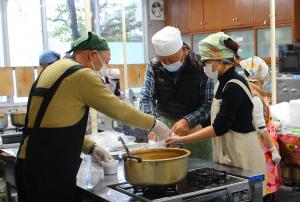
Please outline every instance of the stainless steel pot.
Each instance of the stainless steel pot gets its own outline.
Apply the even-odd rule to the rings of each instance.
[[[26,111],[15,111],[17,112],[12,112],[11,115],[11,121],[12,125],[16,126],[17,127],[24,127],[25,125],[25,123]]]
[[[295,185],[300,185],[300,165],[291,164],[281,163],[280,166],[281,176],[283,181],[288,184]]]
[[[7,128],[8,124],[8,119],[7,114],[4,114],[0,113],[0,129],[4,129]]]
[[[127,154],[123,154],[125,177],[128,183],[135,185],[164,185],[173,184],[185,178],[187,173],[188,165],[188,156],[190,155],[190,151],[184,149],[172,148],[165,149],[145,149],[133,151],[129,154],[135,158],[128,158]],[[141,163],[134,157],[138,157],[142,159]]]

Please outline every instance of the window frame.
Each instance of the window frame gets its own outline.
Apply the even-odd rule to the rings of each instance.
[[[8,1],[10,0],[2,0],[4,1],[0,1],[0,7],[1,11],[0,15],[1,15],[3,39],[3,49],[4,67],[8,67],[11,66],[10,55],[8,29],[8,24],[7,11]],[[142,19],[143,42],[144,54],[144,61],[142,61],[146,64],[148,60],[148,28],[147,7],[147,2],[140,0],[141,1],[142,11],[143,12]],[[48,0],[40,0],[41,17],[41,21],[42,39],[43,50],[47,50],[49,47],[49,40],[47,28],[47,22],[46,1]],[[13,96],[7,96],[7,102],[0,102],[0,108],[22,107],[27,105],[27,102],[17,103],[15,101]],[[97,34],[101,34],[99,28],[96,30]],[[98,14],[97,17],[97,23],[101,22],[100,21]],[[96,5],[97,12],[99,8],[99,5]]]

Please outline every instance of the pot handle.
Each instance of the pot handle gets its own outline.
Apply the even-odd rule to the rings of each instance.
[[[137,163],[142,163],[142,159],[140,157],[134,156],[126,156],[122,158],[124,159],[122,160],[127,161],[128,158],[135,159],[139,162]]]
[[[123,157],[124,161],[127,161],[128,158],[136,159],[138,162],[138,163],[142,163],[142,159],[139,157],[135,156],[131,156],[129,150],[124,141],[122,137],[119,136],[118,138],[119,142],[120,140],[127,154],[127,157]]]

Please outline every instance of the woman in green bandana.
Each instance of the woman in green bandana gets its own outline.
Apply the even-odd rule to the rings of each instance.
[[[238,51],[239,45],[229,36],[221,32],[208,36],[199,43],[199,48],[201,59],[205,65],[205,72],[208,77],[214,79],[218,79],[218,83],[215,87],[215,91],[211,111],[211,125],[189,135],[183,137],[177,136],[171,137],[166,140],[166,144],[178,143],[176,142],[185,143],[206,140],[212,138],[214,155],[214,160],[219,163],[248,170],[256,171],[264,174],[266,170],[266,165],[262,149],[260,145],[254,125],[252,123],[252,110],[253,112],[252,96],[247,81],[235,71],[235,61],[238,57]]]

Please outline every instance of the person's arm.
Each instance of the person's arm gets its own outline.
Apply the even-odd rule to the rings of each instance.
[[[82,149],[82,151],[86,154],[92,155],[99,164],[103,163],[102,162],[102,161],[106,161],[107,162],[113,159],[111,155],[110,155],[108,151],[101,146],[96,144],[97,143],[90,138],[91,137],[86,136],[85,135],[83,144]]]
[[[253,99],[253,105],[254,107],[253,112],[255,127],[258,134],[262,135],[263,138],[266,145],[268,149],[270,149],[274,147],[274,144],[273,144],[267,129],[264,115],[264,112],[262,100],[257,96],[254,96]]]
[[[199,124],[203,127],[207,126],[208,120],[210,116],[210,110],[213,98],[214,83],[212,79],[202,79],[202,81],[200,83],[200,100],[202,104],[201,104],[197,110],[192,112],[184,117],[188,122],[189,123],[189,127],[192,128]]]
[[[262,100],[257,96],[254,96],[253,99],[253,103],[254,107],[253,112],[254,119],[256,131],[258,132],[258,134],[262,135],[264,141],[266,145],[268,150],[270,151],[272,155],[272,159],[275,163],[279,163],[281,159],[281,158],[278,151],[274,145],[272,141],[269,133],[266,127],[264,113]]]
[[[173,136],[168,138],[165,142],[165,144],[170,145],[168,144],[181,143],[189,143],[201,141],[206,140],[211,138],[216,137],[216,134],[213,127],[211,126],[207,126],[209,127],[204,128],[189,135],[183,136]]]
[[[89,137],[85,135],[83,144],[82,149],[82,151],[86,154],[91,154],[92,150],[94,147],[96,143],[95,141],[91,140],[91,138],[89,138]]]
[[[157,116],[156,111],[155,92],[154,94],[155,87],[155,83],[153,71],[151,65],[147,65],[145,76],[144,86],[141,91],[140,104],[140,110],[145,113],[150,114],[154,116]]]
[[[144,129],[149,130],[154,127],[155,121],[155,117],[141,112],[112,94],[106,87],[98,76],[91,70],[85,70],[82,74],[78,86],[80,90],[81,96],[77,99],[82,99],[82,101],[88,106],[92,107],[98,111],[114,119],[135,127]]]

